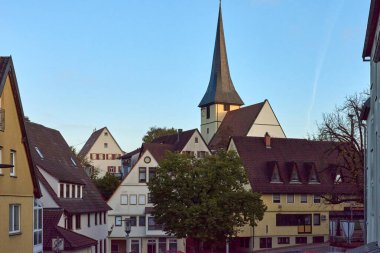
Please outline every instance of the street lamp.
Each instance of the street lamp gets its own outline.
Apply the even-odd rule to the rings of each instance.
[[[131,231],[131,220],[128,218],[127,218],[123,221],[125,221],[125,225],[126,241],[126,253],[128,253],[128,238]]]

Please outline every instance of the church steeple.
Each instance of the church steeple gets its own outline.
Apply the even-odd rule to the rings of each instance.
[[[219,4],[219,13],[215,44],[214,51],[211,74],[209,84],[206,92],[203,98],[198,106],[203,107],[213,104],[221,104],[236,105],[240,106],[244,104],[234,87],[230,74],[228,62],[225,42],[223,25],[222,14],[221,1]]]

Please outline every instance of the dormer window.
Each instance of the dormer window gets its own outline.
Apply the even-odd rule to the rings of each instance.
[[[291,173],[290,178],[290,183],[300,183],[298,174],[297,169],[295,164],[293,164]]]
[[[277,164],[275,164],[273,168],[273,170],[271,178],[271,183],[282,183],[281,176],[280,178],[279,170]]]
[[[44,157],[42,153],[38,148],[39,147],[35,147],[35,149],[38,154],[41,158],[42,160]]]
[[[309,178],[309,184],[318,183],[319,183],[319,179],[317,175],[316,171],[314,167],[312,167],[310,171]]]
[[[59,198],[68,198],[75,199],[82,198],[83,196],[83,185],[75,184],[63,183],[59,183],[59,194],[57,194]]]
[[[71,157],[71,161],[74,166],[78,166],[77,165],[74,159]]]
[[[339,184],[343,182],[343,179],[340,171],[339,170],[336,174],[334,182],[334,184]]]

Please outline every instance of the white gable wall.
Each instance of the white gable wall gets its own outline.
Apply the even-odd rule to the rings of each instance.
[[[263,137],[264,136],[267,131],[271,137],[280,138],[286,138],[285,134],[272,109],[268,101],[265,101],[265,103],[259,114],[248,132],[247,136]]]
[[[105,128],[100,135],[91,148],[86,156],[91,162],[94,167],[99,168],[99,177],[103,177],[106,173],[108,170],[108,166],[116,166],[116,170],[117,169],[121,166],[121,159],[109,160],[106,158],[104,161],[101,157],[100,159],[102,160],[98,160],[90,159],[90,155],[91,153],[98,154],[117,154],[122,156],[123,152],[118,145],[116,141],[112,136],[108,129],[106,128]],[[103,145],[107,142],[107,148]]]
[[[184,146],[183,151],[192,151],[196,154],[197,151],[204,151],[208,153],[210,153],[210,152],[206,144],[203,140],[200,133],[197,131],[195,131],[193,135],[189,140],[187,144]],[[196,137],[198,140],[197,144],[196,142]]]

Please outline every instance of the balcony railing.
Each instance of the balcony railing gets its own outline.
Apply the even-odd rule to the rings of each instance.
[[[148,230],[163,230],[164,226],[163,228],[163,225],[159,224],[156,224],[152,225],[148,225]]]
[[[0,108],[0,131],[4,131],[5,129],[5,110]]]

